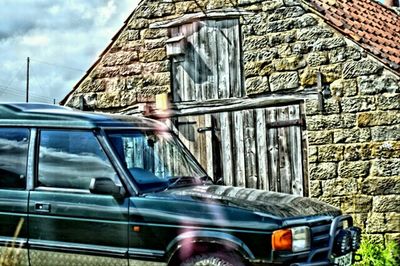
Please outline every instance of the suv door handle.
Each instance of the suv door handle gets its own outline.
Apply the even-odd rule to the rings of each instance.
[[[46,203],[35,203],[35,211],[38,212],[50,212],[51,206],[50,204]]]

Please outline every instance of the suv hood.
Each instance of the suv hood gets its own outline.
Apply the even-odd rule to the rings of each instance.
[[[153,196],[170,197],[196,201],[205,201],[209,203],[219,204],[244,209],[251,211],[284,218],[304,216],[326,215],[335,216],[342,214],[340,210],[330,205],[314,199],[287,194],[260,190],[227,186],[211,185],[207,186],[196,186],[175,188],[159,193],[153,194]]]

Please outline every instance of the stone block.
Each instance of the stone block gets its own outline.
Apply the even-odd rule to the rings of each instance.
[[[378,74],[383,71],[383,66],[369,59],[363,59],[359,61],[352,61],[345,63],[343,70],[343,77],[347,79],[348,78],[355,78],[359,76],[368,75]]]
[[[371,213],[368,218],[367,222],[366,233],[381,233],[396,232],[400,232],[400,213]]]
[[[376,106],[377,104],[378,109],[383,110],[400,110],[400,94],[390,95],[385,94],[377,97]]]
[[[345,145],[344,154],[344,159],[348,161],[368,160],[373,158],[372,151],[372,146],[375,144],[369,143],[360,143],[356,144],[353,144]]]
[[[275,60],[274,63],[274,68],[278,71],[290,71],[297,70],[306,66],[306,62],[302,56],[292,56],[281,59]]]
[[[271,74],[270,79],[270,85],[271,91],[287,90],[290,89],[297,88],[299,85],[299,77],[297,72],[293,71],[294,72],[283,72],[275,73]]]
[[[305,10],[300,6],[292,6],[286,7],[288,6],[284,7],[278,8],[269,16],[269,20],[272,21],[274,21],[291,18],[295,18],[303,15],[304,13],[305,15]]]
[[[121,96],[119,91],[111,91],[109,92],[101,92],[97,94],[97,98],[96,107],[98,109],[104,109],[118,107],[121,105]]]
[[[177,2],[175,3],[176,13],[179,14],[183,14],[192,13],[198,10],[199,10],[199,8],[195,1],[183,1],[181,2]]]
[[[375,212],[379,212],[383,213],[388,212],[397,212],[400,219],[400,195],[385,195],[383,196],[374,196],[373,201],[373,211]],[[400,228],[400,221],[398,225]]]
[[[392,126],[381,126],[371,127],[371,137],[373,141],[389,141],[400,140],[400,125],[396,125]]]
[[[256,36],[252,35],[250,36],[246,36],[244,37],[243,46],[243,50],[246,51],[254,50],[258,50],[263,47],[268,47],[269,43],[269,37],[268,35],[262,36]]]
[[[317,146],[309,146],[308,151],[308,160],[310,163],[313,162],[317,162],[318,158],[317,156],[318,156],[317,150],[318,152]]]
[[[333,133],[332,131],[308,131],[307,134],[309,143],[312,145],[317,144],[330,144],[332,143]]]
[[[332,96],[337,97],[345,97],[354,96],[358,93],[357,86],[357,80],[355,79],[338,79],[334,81],[330,84],[330,87],[332,95]]]
[[[268,92],[269,90],[269,88],[268,77],[263,77],[257,76],[259,77],[255,77],[247,78],[245,82],[246,87],[246,91],[248,95],[260,94],[261,93]]]
[[[308,116],[307,123],[307,129],[310,130],[327,130],[332,129],[351,128],[355,126],[356,119],[356,115],[354,114],[332,114],[330,115],[318,115]]]
[[[361,59],[361,52],[360,48],[357,48],[353,46],[347,46],[343,47],[339,47],[334,49],[329,50],[328,56],[331,63],[335,63],[344,62],[348,60],[354,60],[356,61]]]
[[[321,26],[317,25],[319,26],[304,28],[300,29],[297,33],[297,39],[301,41],[314,41],[318,39],[324,39],[329,38],[333,36],[333,32],[327,27]]]
[[[313,180],[311,181],[310,182],[310,196],[313,197],[318,197],[322,195],[322,193],[321,182],[317,180]]]
[[[368,176],[369,174],[370,166],[370,162],[368,161],[343,161],[339,163],[339,170],[338,170],[340,179],[341,178],[364,178]]]
[[[322,75],[323,82],[330,83],[341,78],[342,76],[342,67],[343,67],[341,63],[337,64],[325,65],[320,67],[320,71]]]
[[[372,162],[371,175],[374,176],[388,177],[393,176],[400,176],[400,159],[388,159],[390,160],[384,159],[380,159],[382,160],[377,160]]]
[[[303,86],[312,86],[317,84],[317,74],[319,71],[320,70],[319,67],[308,67],[301,73],[300,78],[300,84]]]
[[[400,177],[388,177],[384,178],[380,177],[382,178],[368,178],[364,180],[363,181],[360,185],[362,193],[368,195],[384,195],[397,194],[400,190]]]
[[[280,7],[284,6],[283,0],[273,0],[269,1],[262,1],[262,10],[265,11],[273,11]],[[250,1],[248,0],[238,0],[241,1]]]
[[[148,28],[141,31],[140,30],[140,34],[142,39],[155,39],[159,38],[168,37],[168,30],[166,29],[150,29]]]
[[[310,163],[309,169],[310,177],[311,180],[324,180],[337,178],[337,164],[335,163],[320,163],[316,164],[314,163]]]
[[[140,30],[141,29],[147,28],[149,25],[149,20],[141,18],[133,18],[128,24],[128,29]]]
[[[323,197],[340,196],[347,196],[357,194],[357,179],[336,179],[338,178],[334,179],[326,180],[322,181]]]
[[[370,140],[371,138],[370,128],[356,128],[352,129],[343,129],[335,130],[333,133],[333,143],[351,143],[366,142]]]
[[[370,196],[359,195],[355,195],[353,196],[349,196],[344,198],[341,205],[341,210],[346,213],[367,213],[371,211],[372,209],[372,197]]]
[[[275,33],[271,33],[267,36],[269,36],[269,41],[268,45],[272,47],[286,43],[290,43],[295,41],[296,39],[296,31],[298,30],[292,30],[290,31],[281,32]]]
[[[277,21],[273,21],[267,24],[267,28],[266,29],[268,33],[281,32],[287,31],[291,30],[295,28],[295,24],[297,19],[289,18],[291,19],[286,19]]]
[[[117,75],[125,76],[129,76],[138,75],[142,73],[142,65],[139,63],[133,63],[135,64],[126,65],[119,67],[117,71]],[[108,72],[111,74],[112,74],[112,72]]]
[[[298,41],[291,45],[291,47],[292,53],[296,55],[304,55],[310,52],[310,46],[308,42],[300,42]]]
[[[333,37],[331,38],[324,38],[318,39],[314,42],[312,50],[315,51],[325,51],[333,49],[338,47],[342,47],[346,45],[344,38],[340,37]]]
[[[354,225],[359,227],[365,232],[367,222],[368,214],[368,213],[353,213],[351,214],[353,218]]]
[[[168,72],[170,69],[170,62],[169,60],[165,60],[163,61],[153,62],[141,64],[142,68],[141,73],[144,75],[151,75],[154,73],[164,72]]]
[[[377,80],[379,76],[375,75],[372,75],[368,76],[361,76],[357,78],[359,89],[361,95],[373,95],[383,93],[385,90],[385,88],[381,86],[377,86],[377,84],[376,80]]]
[[[154,73],[151,75],[145,75],[143,81],[143,85],[144,87],[149,86],[162,86],[169,85],[170,83],[170,74],[169,72],[165,72],[163,73]]]
[[[125,91],[121,93],[121,97],[120,101],[121,103],[121,107],[124,107],[134,105],[136,102],[137,104],[137,92],[136,90],[132,90],[130,91]]]
[[[307,64],[314,67],[316,66],[320,66],[328,63],[329,61],[327,52],[314,52],[307,55]]]
[[[144,40],[144,46],[146,50],[150,50],[158,48],[164,48],[165,46],[165,42],[167,38],[162,38],[154,39]]]
[[[369,112],[361,113],[357,114],[357,123],[359,127],[369,127],[374,126],[391,125],[400,124],[400,112],[394,111],[378,111],[374,112]]]
[[[343,160],[343,154],[344,156],[343,150],[344,152],[344,146],[342,145],[324,145],[318,147],[318,161],[321,162],[335,162]]]
[[[166,59],[167,59],[166,51],[165,48],[157,48],[159,49],[147,50],[149,51],[144,51],[139,55],[141,63],[142,62],[146,62],[146,63],[158,61],[162,61]]]
[[[384,235],[385,241],[386,244],[390,242],[400,243],[400,233],[387,233]]]
[[[294,22],[294,28],[299,29],[301,29],[314,26],[318,24],[318,20],[316,19],[316,15],[310,14],[311,13],[307,13],[299,17],[297,17]]]
[[[400,141],[394,142],[396,141],[386,141],[388,142],[379,143],[375,143],[371,146],[372,152],[372,156],[375,158],[400,158]]]
[[[344,112],[352,113],[356,112],[369,111],[376,110],[376,106],[375,99],[374,97],[363,96],[365,97],[352,97],[350,98],[346,97],[341,99],[341,104],[343,113]]]

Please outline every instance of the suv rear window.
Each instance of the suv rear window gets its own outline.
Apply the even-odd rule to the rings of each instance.
[[[27,158],[28,154],[29,137],[30,129],[22,128],[0,128],[0,189],[25,189],[26,185]]]

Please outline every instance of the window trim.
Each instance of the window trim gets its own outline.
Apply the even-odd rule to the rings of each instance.
[[[66,188],[56,187],[47,187],[38,185],[39,171],[39,164],[40,162],[39,157],[42,131],[47,131],[72,132],[87,132],[92,133],[97,142],[103,151],[112,168],[117,176],[118,181],[117,185],[121,185],[126,191],[126,187],[120,175],[120,173],[116,168],[107,151],[103,146],[101,141],[99,139],[98,134],[95,129],[83,129],[75,128],[71,129],[63,128],[49,128],[40,128],[36,129],[36,136],[34,153],[34,173],[31,179],[32,190],[39,191],[43,191],[62,192],[86,194],[91,194],[89,189]]]

